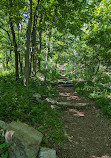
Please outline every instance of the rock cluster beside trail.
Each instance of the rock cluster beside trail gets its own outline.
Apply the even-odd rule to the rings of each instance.
[[[6,124],[5,122],[0,120],[0,129],[4,129],[5,130],[4,134],[2,131],[0,134],[0,136],[4,136],[6,141],[10,143],[9,152],[9,158],[43,158],[56,158],[56,151],[53,149],[46,148],[42,147],[40,147],[41,141],[42,143],[43,134],[38,131],[35,129],[31,127],[24,123],[18,122],[11,122],[10,124]]]

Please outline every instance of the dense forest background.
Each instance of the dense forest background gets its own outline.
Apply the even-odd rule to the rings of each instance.
[[[1,20],[0,23],[0,46],[1,50],[0,55],[0,68],[1,72],[10,70],[15,72],[15,77],[17,81],[24,73],[24,84],[28,86],[29,77],[36,75],[40,70],[46,69],[46,73],[49,68],[54,67],[56,70],[57,64],[67,63],[73,66],[73,70],[77,66],[79,70],[82,69],[83,76],[87,77],[95,76],[101,68],[106,69],[110,66],[110,59],[111,55],[110,44],[110,21],[111,15],[110,13],[111,5],[110,1],[78,1],[70,1],[66,0],[62,1],[52,1],[54,0],[46,1],[27,1],[23,0],[23,1],[16,0],[14,1],[11,0],[7,1],[1,1],[0,8],[1,8],[0,15]]]
[[[111,105],[110,101],[111,97],[111,0],[34,0],[1,0],[0,3],[0,119],[9,122],[13,120],[25,122],[32,125],[43,133],[47,133],[44,139],[44,145],[50,146],[50,142],[54,142],[61,143],[63,139],[62,130],[61,131],[62,123],[59,109],[52,112],[52,110],[43,99],[46,97],[52,98],[57,96],[58,94],[57,88],[52,85],[56,84],[61,74],[60,67],[62,64],[65,69],[64,74],[73,81],[76,91],[96,101],[97,105],[102,109],[103,113],[107,115],[107,117],[111,118]],[[33,97],[36,93],[41,95],[42,99]]]

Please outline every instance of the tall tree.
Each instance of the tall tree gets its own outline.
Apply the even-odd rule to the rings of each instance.
[[[40,1],[41,0],[38,0],[34,13],[33,23],[32,36],[32,49],[31,60],[33,61],[31,61],[33,64],[33,73],[36,73],[36,63],[37,65],[36,53],[37,49],[35,48],[36,46],[36,38],[37,32],[36,34],[37,30],[37,28],[36,30],[37,26],[38,12],[37,13],[38,9],[38,8]]]
[[[18,62],[18,52],[17,48],[18,48],[16,40],[15,32],[13,24],[12,15],[11,10],[12,12],[12,0],[9,0],[10,11],[9,14],[9,21],[12,35],[13,39],[14,48],[15,54],[15,71],[16,75],[16,79],[17,81],[19,77],[19,73]]]
[[[30,42],[31,31],[32,23],[32,0],[29,0],[29,15],[27,28],[26,35],[25,51],[25,65],[24,80],[24,85],[28,87],[29,77],[29,56]]]
[[[42,23],[41,25],[42,21],[42,14],[40,14],[39,17],[39,24],[38,37],[38,54],[37,52],[38,58],[38,70],[40,70],[41,66],[41,56],[40,58],[41,54],[41,41],[42,27]]]

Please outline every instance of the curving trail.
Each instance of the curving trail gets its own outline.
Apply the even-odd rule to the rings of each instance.
[[[96,108],[95,103],[84,97],[79,95],[75,92],[71,82],[64,76],[62,76],[60,81],[59,82],[58,86],[59,92],[59,101],[60,105],[64,105],[68,108],[61,110],[61,112],[64,124],[63,131],[64,131],[64,135],[66,135],[67,139],[66,143],[62,146],[55,146],[57,153],[58,158],[111,158],[111,124],[109,120],[104,117],[101,113],[99,109]]]

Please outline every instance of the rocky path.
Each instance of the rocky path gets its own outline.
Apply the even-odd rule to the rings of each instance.
[[[111,122],[107,119],[101,114],[100,110],[95,107],[95,103],[86,98],[79,95],[75,92],[71,82],[63,76],[62,76],[58,86],[59,92],[59,101],[58,99],[60,105],[64,105],[68,108],[61,110],[62,118],[64,123],[64,127],[63,128],[64,134],[67,138],[66,144],[65,142],[63,146],[58,146],[54,147],[56,148],[58,158],[111,158]]]

